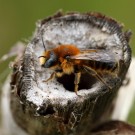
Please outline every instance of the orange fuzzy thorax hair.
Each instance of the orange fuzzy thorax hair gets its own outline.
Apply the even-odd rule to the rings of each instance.
[[[67,55],[72,56],[79,54],[80,52],[80,51],[76,46],[72,45],[62,45],[58,46],[58,47],[54,49],[54,51],[57,55],[57,56],[62,57],[69,56]]]

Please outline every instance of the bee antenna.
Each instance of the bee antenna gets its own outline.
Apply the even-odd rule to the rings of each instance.
[[[46,50],[46,48],[43,40],[43,36],[41,36],[41,38],[43,45],[45,52]]]

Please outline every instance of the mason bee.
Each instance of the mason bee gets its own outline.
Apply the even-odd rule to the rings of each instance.
[[[43,55],[39,56],[40,65],[45,68],[49,68],[55,71],[50,75],[52,76],[46,80],[43,81],[46,82],[56,77],[61,77],[65,74],[71,75],[70,74],[74,73],[75,77],[74,82],[74,90],[77,95],[78,87],[78,86],[80,82],[81,74],[86,73],[86,72],[91,75],[95,77],[110,89],[112,88],[105,82],[105,81],[102,76],[103,73],[108,73],[113,75],[117,75],[119,65],[115,58],[113,53],[111,51],[102,49],[80,49],[75,46],[76,45],[68,44],[62,44],[55,48],[50,50],[46,50],[45,45],[42,38],[44,49]]]

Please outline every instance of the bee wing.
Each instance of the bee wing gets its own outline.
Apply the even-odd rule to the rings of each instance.
[[[89,60],[94,61],[109,62],[116,62],[115,56],[111,51],[103,50],[94,49],[90,49],[88,50],[82,50],[80,54],[74,56],[70,56],[69,59],[76,60],[87,60],[85,61]]]

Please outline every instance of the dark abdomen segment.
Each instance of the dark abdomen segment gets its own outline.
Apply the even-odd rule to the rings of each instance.
[[[112,72],[112,73],[117,71],[118,65],[117,63],[113,62],[108,62],[94,61],[88,61],[87,63],[87,67],[88,66],[95,70],[99,72]]]

